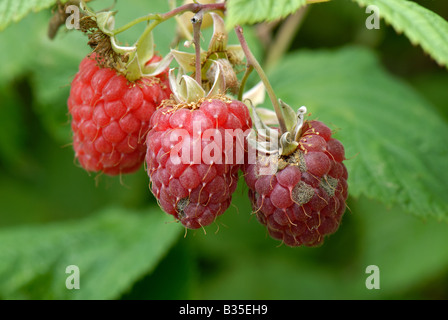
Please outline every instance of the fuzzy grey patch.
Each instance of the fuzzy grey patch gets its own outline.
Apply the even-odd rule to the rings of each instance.
[[[306,162],[305,161],[304,154],[303,152],[298,150],[298,151],[295,152],[298,154],[298,159],[299,159],[298,163],[300,171],[302,172],[306,172],[307,170]]]
[[[183,210],[187,207],[189,203],[190,203],[189,198],[186,197],[179,200],[176,205],[176,210],[180,219],[184,217],[185,215]]]
[[[283,169],[289,165],[294,165],[298,166],[301,172],[303,172],[307,171],[307,167],[305,161],[304,154],[301,150],[297,149],[295,152],[290,155],[286,156],[282,156],[279,160],[278,165],[279,170]]]
[[[293,201],[300,205],[304,204],[309,202],[315,193],[314,188],[302,181],[301,181],[293,188],[292,193],[292,197]]]
[[[321,180],[319,187],[322,189],[331,197],[332,197],[336,194],[335,193],[338,183],[338,179],[332,177],[327,175],[324,175]]]

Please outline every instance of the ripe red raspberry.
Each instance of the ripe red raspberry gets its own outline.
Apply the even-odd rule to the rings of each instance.
[[[146,158],[148,174],[150,178],[152,191],[164,211],[172,215],[186,227],[191,229],[195,229],[209,225],[228,208],[231,202],[232,195],[236,188],[238,180],[238,172],[244,160],[244,134],[247,134],[252,124],[248,109],[243,102],[214,97],[197,103],[192,107],[175,108],[168,106],[161,108],[155,112],[151,119],[151,129],[147,136],[147,153]]]
[[[68,105],[69,112],[72,116],[73,144],[75,155],[84,170],[97,172],[101,171],[109,175],[114,175],[133,172],[139,169],[143,162],[146,150],[145,141],[146,134],[149,129],[149,119],[162,101],[170,96],[169,84],[166,71],[156,77],[142,78],[134,82],[128,82],[125,76],[110,68],[100,68],[95,60],[95,53],[83,59],[79,67],[79,71],[72,82]],[[161,57],[155,56],[148,63],[159,61]]]
[[[324,242],[324,236],[334,233],[338,228],[346,207],[348,174],[345,166],[342,162],[345,158],[344,146],[337,140],[332,138],[332,132],[326,125],[319,121],[309,121],[304,123],[298,147],[293,153],[287,156],[281,156],[278,160],[278,171],[272,174],[263,175],[259,174],[262,164],[260,157],[256,164],[246,164],[244,169],[245,173],[245,180],[249,188],[249,196],[254,212],[261,223],[267,226],[268,232],[273,238],[281,240],[288,246],[316,246]]]

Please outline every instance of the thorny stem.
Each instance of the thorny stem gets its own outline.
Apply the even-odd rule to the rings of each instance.
[[[183,5],[163,14],[150,14],[136,19],[117,29],[112,32],[116,35],[127,30],[137,24],[141,22],[147,21],[154,20],[158,21],[160,23],[165,21],[179,14],[190,11],[194,13],[198,13],[200,11],[213,11],[217,10],[224,11],[226,8],[224,3],[201,4],[199,3],[190,3]]]
[[[202,81],[201,76],[201,50],[200,43],[201,31],[200,33],[203,16],[203,11],[201,10],[195,14],[191,20],[193,27],[193,41],[195,49],[195,79],[197,83],[201,85]]]
[[[241,26],[236,26],[235,31],[245,55],[248,65],[254,68],[258,74],[265,87],[272,104],[273,104],[275,112],[277,116],[280,128],[282,134],[287,132],[286,124],[280,109],[279,103],[277,99],[274,91],[264,71],[261,66],[252,53],[245,39],[243,34],[243,30]]]

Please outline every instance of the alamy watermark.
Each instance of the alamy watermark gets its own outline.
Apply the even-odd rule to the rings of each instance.
[[[365,284],[366,288],[370,290],[375,289],[380,289],[380,270],[378,266],[376,265],[370,265],[366,267],[365,273],[370,275],[365,279]]]
[[[375,29],[380,29],[380,8],[375,5],[370,5],[366,7],[366,11],[365,12],[366,14],[370,14],[367,18],[365,22],[365,24],[366,28],[370,30]]]
[[[169,159],[173,165],[184,164],[191,165],[204,163],[209,165],[216,164],[228,164],[232,165],[243,164],[263,164],[257,167],[258,170],[257,175],[271,175],[276,173],[279,154],[271,151],[279,149],[279,136],[273,136],[269,137],[265,130],[258,130],[256,135],[252,128],[244,131],[241,129],[221,129],[211,128],[202,130],[200,121],[194,121],[191,132],[182,128],[177,128],[167,132],[162,133],[161,139],[163,148],[169,153]],[[252,144],[247,143],[249,134],[251,137]],[[267,153],[259,151],[260,149],[269,151]]]
[[[69,15],[66,19],[65,24],[67,29],[71,30],[72,29],[80,29],[80,10],[78,6],[74,5],[70,5],[66,7],[65,12],[68,16]]]
[[[70,275],[66,278],[66,280],[65,284],[67,289],[71,290],[76,289],[80,289],[80,271],[78,266],[76,265],[70,265],[66,267],[65,273]]]

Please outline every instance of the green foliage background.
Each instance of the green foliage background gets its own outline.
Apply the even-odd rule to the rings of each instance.
[[[0,299],[448,299],[448,186],[448,90],[448,71],[429,57],[446,64],[446,42],[436,47],[431,44],[439,39],[425,23],[421,35],[417,23],[411,26],[386,6],[387,22],[423,47],[413,46],[405,35],[399,35],[383,19],[380,30],[367,30],[364,24],[368,14],[353,1],[335,0],[311,6],[286,56],[268,74],[278,96],[291,105],[306,105],[312,117],[327,122],[347,148],[350,194],[347,211],[339,231],[318,248],[289,248],[269,238],[264,228],[252,216],[246,188],[241,179],[230,209],[215,224],[201,230],[187,232],[159,209],[148,187],[148,178],[144,170],[119,178],[85,173],[73,160],[66,103],[70,83],[82,58],[90,51],[82,33],[61,30],[53,42],[46,37],[50,9],[27,15],[29,10],[0,15],[0,52],[0,287]],[[166,0],[149,1],[117,1],[117,27],[146,12],[164,12],[168,9]],[[441,16],[439,28],[447,28],[448,4],[444,1],[394,1],[388,3],[413,6],[418,3]],[[172,21],[161,24],[154,32],[158,51],[166,54],[176,29]],[[81,290],[65,289],[66,266],[78,264],[81,274]],[[366,290],[366,266],[374,264],[381,269],[381,290]],[[253,28],[245,27],[251,47],[262,62],[270,52],[257,41]],[[120,41],[133,43],[144,28],[143,23],[119,36]],[[95,9],[108,7],[113,1],[96,1]],[[228,25],[239,23],[246,15],[233,16]],[[22,20],[6,27],[6,20],[24,16]],[[11,1],[2,0],[0,9],[6,10]],[[235,0],[232,5],[246,5],[250,1]],[[362,4],[387,2],[358,0]],[[261,18],[251,15],[248,23]],[[253,85],[258,79],[254,76],[250,80]]]

